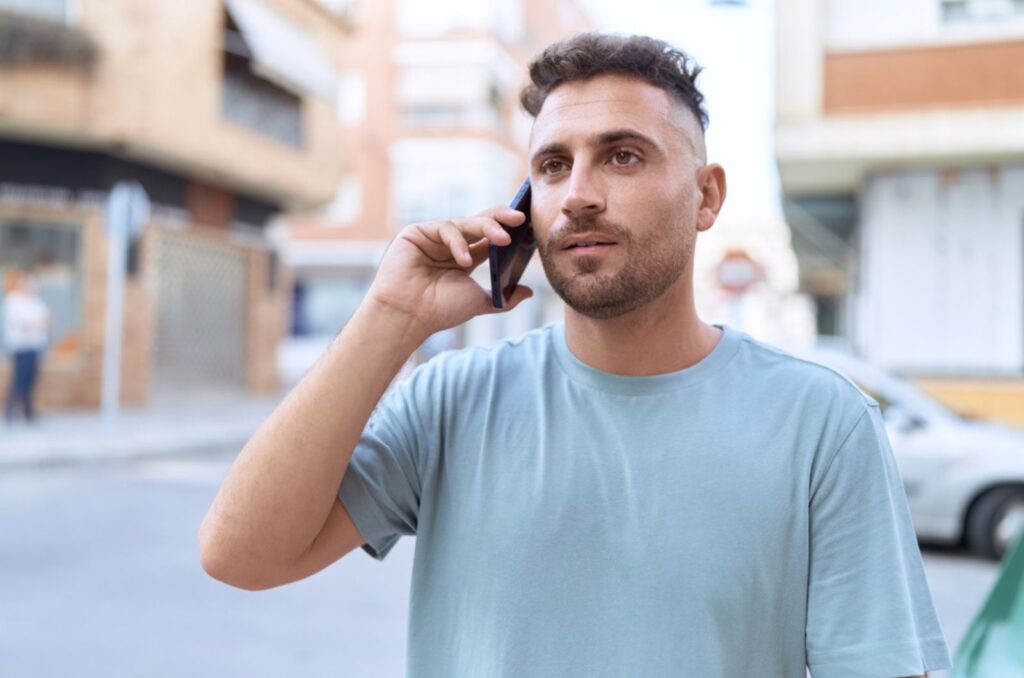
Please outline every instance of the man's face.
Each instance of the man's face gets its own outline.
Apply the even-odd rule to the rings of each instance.
[[[661,89],[638,79],[620,76],[600,76],[589,80],[562,84],[549,94],[534,124],[530,146],[533,223],[542,262],[553,288],[573,310],[593,318],[615,318],[645,305],[662,295],[679,280],[692,260],[701,195],[697,176],[705,161],[702,130],[693,115]]]

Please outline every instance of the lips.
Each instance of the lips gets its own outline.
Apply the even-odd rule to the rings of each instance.
[[[566,249],[586,248],[590,248],[610,245],[614,243],[595,241],[584,241],[586,242],[576,243],[572,244],[566,247]]]
[[[616,244],[615,241],[605,236],[589,233],[575,235],[567,238],[561,249],[564,250],[599,250]]]

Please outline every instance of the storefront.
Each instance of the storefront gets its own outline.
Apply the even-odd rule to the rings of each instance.
[[[126,265],[121,375],[121,403],[126,406],[144,405],[153,398],[204,391],[231,392],[270,392],[279,387],[275,351],[287,325],[288,283],[261,228],[237,219],[245,215],[264,222],[273,213],[271,206],[202,186],[178,177],[101,154],[15,144],[0,144],[5,159],[21,154],[22,163],[5,163],[0,172],[0,280],[13,270],[32,275],[39,294],[51,312],[52,325],[36,399],[40,410],[99,408],[105,336],[107,241],[105,227],[107,191],[112,183],[132,176],[143,184],[153,203],[151,218],[130,250]],[[6,360],[0,366],[0,386],[8,384],[9,366]]]

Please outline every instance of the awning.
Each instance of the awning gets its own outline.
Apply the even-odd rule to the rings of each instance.
[[[224,0],[228,12],[241,31],[242,36],[252,53],[253,70],[281,87],[300,95],[314,94],[333,101],[336,97],[337,76],[329,61],[315,43],[313,38],[301,28],[259,0]]]

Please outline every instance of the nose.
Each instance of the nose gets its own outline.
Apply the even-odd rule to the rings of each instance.
[[[600,213],[605,209],[605,201],[603,188],[582,163],[577,163],[573,168],[566,186],[566,192],[563,198],[561,209],[565,217],[574,218]]]

